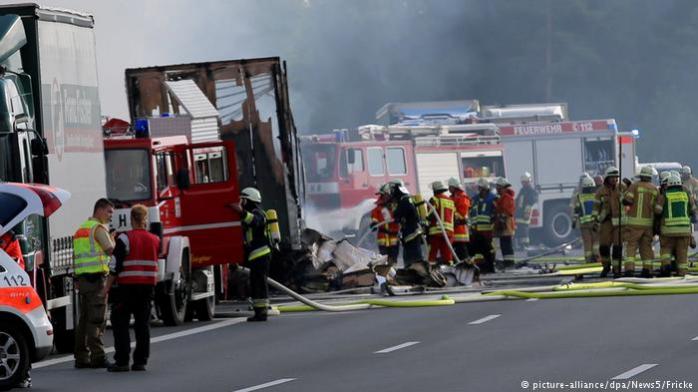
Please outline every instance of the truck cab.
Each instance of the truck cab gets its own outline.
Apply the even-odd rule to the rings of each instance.
[[[240,217],[228,206],[238,201],[239,192],[234,155],[235,147],[232,141],[216,142],[190,143],[186,136],[150,137],[137,137],[133,134],[105,138],[104,146],[108,197],[117,204],[110,226],[119,233],[130,229],[130,208],[137,203],[149,207],[150,231],[157,234],[163,239],[157,291],[156,306],[165,323],[180,324],[187,316],[208,319],[212,318],[217,282],[219,291],[223,287],[224,265],[241,263],[244,257]]]

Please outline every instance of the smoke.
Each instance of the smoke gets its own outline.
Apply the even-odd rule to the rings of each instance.
[[[652,161],[676,159],[693,163],[694,155],[685,141],[698,120],[693,104],[698,100],[698,77],[693,69],[698,61],[698,52],[693,50],[698,39],[698,4],[685,0],[658,1],[648,0],[570,0],[565,2],[546,0],[353,0],[253,0],[241,1],[127,0],[123,1],[47,0],[46,5],[87,11],[95,15],[102,113],[109,116],[127,117],[123,70],[128,67],[269,56],[278,56],[288,61],[292,105],[297,125],[304,132],[316,133],[373,122],[375,111],[386,102],[419,101],[474,98],[488,104],[527,103],[547,101],[568,102],[573,119],[616,117],[622,129],[640,128],[640,161]]]

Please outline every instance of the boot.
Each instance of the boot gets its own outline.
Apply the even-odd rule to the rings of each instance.
[[[607,264],[603,264],[603,268],[600,275],[601,278],[605,278],[609,276],[608,275],[610,271],[610,266]]]
[[[651,278],[651,274],[649,269],[645,268],[643,268],[641,272],[640,278]]]
[[[624,277],[633,277],[634,275],[634,271],[632,270],[625,270],[623,274]]]
[[[255,315],[247,318],[247,322],[267,321],[267,311],[266,307],[255,307],[254,310]]]

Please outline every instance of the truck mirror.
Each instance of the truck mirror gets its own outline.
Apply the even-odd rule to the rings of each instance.
[[[35,138],[31,140],[31,154],[35,156],[43,156],[48,154],[48,150],[47,145],[45,139],[41,138]]]
[[[187,189],[190,187],[189,172],[187,169],[182,169],[178,170],[176,178],[177,182],[177,186],[181,189]]]
[[[350,150],[347,150],[347,155],[348,163],[351,165],[355,164],[356,158],[355,156],[356,150],[352,149],[348,149]]]

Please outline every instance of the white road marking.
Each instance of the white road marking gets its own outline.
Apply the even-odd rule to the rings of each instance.
[[[470,325],[476,325],[481,324],[486,322],[497,318],[501,316],[501,314],[492,314],[494,315],[489,315],[483,318],[467,323]]]
[[[245,318],[233,318],[199,327],[164,335],[151,338],[150,343],[156,343],[205,332],[240,323],[246,320]],[[41,368],[72,361],[74,360],[74,356],[70,355],[68,356],[64,356],[39,362],[32,365],[33,368]],[[114,346],[105,348],[105,353],[109,353],[114,352]],[[135,342],[131,342],[131,348],[135,347]]]
[[[531,298],[524,300],[527,302],[532,302],[537,301],[540,299],[538,298]]]
[[[233,391],[234,392],[248,392],[255,391],[261,389],[270,387],[285,383],[296,380],[295,378],[285,378],[254,386],[250,387]]]
[[[631,378],[638,374],[650,369],[658,365],[659,364],[643,364],[627,371],[617,376],[612,378],[612,380],[623,380]]]
[[[415,341],[410,341],[412,342],[408,342],[395,346],[391,347],[378,351],[374,352],[374,354],[380,354],[387,353],[411,346],[419,343],[421,342]]]

